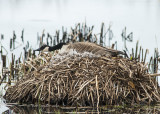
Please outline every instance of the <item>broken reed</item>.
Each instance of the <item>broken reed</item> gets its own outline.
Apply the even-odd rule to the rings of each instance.
[[[147,48],[145,51],[145,55],[143,49],[140,45],[140,47],[138,46],[139,42],[137,41],[136,45],[136,49],[134,53],[134,48],[132,48],[132,54],[130,55],[130,59],[133,59],[144,64],[146,64],[146,61],[147,55],[149,52],[149,51]],[[148,72],[153,74],[154,73],[158,73],[159,54],[158,48],[155,48],[154,51],[154,56],[151,56],[148,64]],[[156,82],[157,81],[157,77],[155,77],[154,81]],[[139,49],[139,54],[138,51],[138,47]],[[157,84],[156,86],[158,86]]]
[[[82,42],[84,41],[95,42],[103,46],[105,46],[105,41],[106,33],[104,33],[104,30],[105,26],[103,22],[101,28],[100,33],[96,34],[93,34],[93,32],[94,26],[88,27],[85,22],[82,26],[79,22],[78,24],[75,25],[75,28],[71,28],[71,33],[67,33],[67,30],[64,30],[64,27],[62,27],[62,35],[60,35],[60,30],[56,30],[55,35],[50,35],[52,34],[47,33],[47,35],[45,35],[45,31],[44,29],[41,36],[40,37],[38,32],[37,34],[37,44],[39,44],[41,46],[43,44],[44,40],[43,40],[45,36],[47,36],[46,39],[46,43],[50,45],[51,46],[55,45],[61,42],[67,43],[69,42],[73,42],[77,41]],[[111,41],[113,34],[113,33],[112,32],[112,36],[111,34],[109,38]],[[99,39],[100,39],[98,43],[97,41],[98,39],[98,35],[99,35]],[[110,28],[107,30],[110,30],[111,33],[111,25]]]
[[[143,49],[140,45],[140,48],[139,46],[138,46],[139,42],[138,40],[136,44],[136,49],[134,53],[134,48],[132,48],[132,54],[130,55],[130,59],[134,59],[138,61],[139,62],[143,62],[141,63],[146,64],[145,62],[146,62],[147,55],[149,52],[149,51],[147,48],[145,51],[145,55]],[[151,55],[150,60],[148,64],[149,72],[152,73],[158,73],[158,68],[159,54],[158,48],[155,48],[154,51],[154,56],[152,57]],[[139,47],[139,50],[138,52],[138,48]]]
[[[22,78],[20,74],[19,76],[20,70],[19,72],[20,67],[20,63],[21,64],[23,63],[21,62],[22,60],[24,64],[28,57],[29,58],[34,58],[36,57],[34,52],[33,54],[31,49],[28,49],[30,50],[26,53],[25,51],[25,58],[23,58],[22,53],[21,53],[19,58],[16,60],[15,61],[15,56],[12,52],[12,57],[11,62],[9,66],[9,70],[6,66],[6,56],[4,55],[2,55],[3,66],[2,67],[2,74],[3,76],[0,83],[1,86],[2,82],[8,82],[9,86],[10,85],[12,81],[17,81]]]

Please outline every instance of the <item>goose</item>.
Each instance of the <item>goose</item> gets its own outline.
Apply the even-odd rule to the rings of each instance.
[[[118,50],[110,49],[112,48],[103,47],[97,44],[89,42],[77,42],[73,43],[60,43],[52,47],[47,45],[44,45],[39,48],[33,51],[51,52],[50,51],[60,50],[60,53],[66,53],[70,51],[71,49],[74,50],[79,53],[90,52],[93,54],[98,55],[107,55],[115,57],[116,56],[120,54],[125,55],[127,54],[123,52]]]

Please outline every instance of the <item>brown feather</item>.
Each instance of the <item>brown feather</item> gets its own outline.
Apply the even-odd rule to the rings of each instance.
[[[76,43],[71,43],[68,45],[68,49],[72,49],[75,50],[80,53],[87,52],[92,52],[93,54],[102,55],[116,56],[120,54],[124,54],[123,55],[125,54],[121,51],[116,50],[109,48],[103,47],[94,43],[88,42],[74,42]]]

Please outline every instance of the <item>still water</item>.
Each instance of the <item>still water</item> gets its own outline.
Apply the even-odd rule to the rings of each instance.
[[[111,30],[112,28],[114,35],[111,43],[118,42],[118,49],[123,50],[124,48],[121,36],[122,30],[126,25],[127,29],[127,33],[133,32],[133,42],[127,42],[127,46],[129,50],[136,45],[136,41],[139,40],[140,45],[145,49],[149,49],[150,51],[149,56],[153,55],[154,48],[160,48],[160,15],[159,10],[160,12],[160,0],[31,0],[0,0],[0,34],[4,34],[4,40],[1,41],[2,45],[5,47],[8,52],[8,57],[10,57],[13,52],[18,58],[23,49],[26,44],[28,40],[33,49],[38,48],[37,41],[37,33],[41,34],[45,28],[45,33],[49,33],[54,36],[56,30],[61,30],[63,25],[69,33],[71,26],[75,26],[76,23],[83,23],[86,21],[87,25],[90,26],[94,25],[95,27],[93,33],[100,33],[100,27],[102,22],[104,22],[106,30],[112,24]],[[9,51],[9,47],[10,39],[13,35],[13,30],[15,30],[17,37],[16,42],[17,49],[13,51]],[[25,43],[23,44],[20,37],[22,29],[24,29],[24,39]],[[106,43],[108,46],[108,39],[106,39]]]
[[[137,107],[131,108],[133,107],[116,107],[108,106],[96,108],[88,107],[66,107],[50,106],[43,106],[27,105],[15,105],[13,106],[7,106],[11,108],[10,109],[3,112],[5,114],[18,114],[16,113],[25,114],[62,114],[66,113],[73,114],[105,114],[133,114],[137,113],[146,114],[156,114],[160,113],[159,107],[157,106],[152,107],[152,106]]]

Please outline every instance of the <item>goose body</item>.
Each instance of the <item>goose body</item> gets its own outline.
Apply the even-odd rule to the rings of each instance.
[[[90,52],[96,55],[103,55],[116,56],[120,54],[125,55],[125,53],[124,52],[112,49],[111,48],[103,47],[94,43],[88,42],[74,42],[76,43],[71,43],[65,44],[67,43],[61,43],[52,47],[50,46],[45,45],[34,51],[46,51],[44,52],[49,51],[60,50],[60,53],[66,53],[70,51],[70,50],[74,50],[79,53]]]

